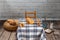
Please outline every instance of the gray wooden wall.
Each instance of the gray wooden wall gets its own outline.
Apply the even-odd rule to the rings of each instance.
[[[3,18],[17,18],[24,17],[24,12],[27,11],[32,11],[36,10],[37,12],[37,17],[46,17],[44,16],[49,17],[56,18],[60,18],[60,0],[0,0],[0,19]]]

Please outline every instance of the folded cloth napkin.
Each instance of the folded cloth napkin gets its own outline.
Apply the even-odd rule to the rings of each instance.
[[[24,27],[20,28],[22,27],[18,27],[17,30],[17,39],[20,40],[46,40],[46,37],[44,29],[41,27],[36,26],[38,25],[32,24],[25,24]]]

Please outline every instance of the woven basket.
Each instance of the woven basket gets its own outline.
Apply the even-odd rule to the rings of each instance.
[[[11,31],[15,31],[16,30],[18,25],[16,24],[17,25],[12,25],[10,24],[6,21],[3,25],[4,28]]]

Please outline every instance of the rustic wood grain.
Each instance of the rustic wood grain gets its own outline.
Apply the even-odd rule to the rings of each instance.
[[[53,30],[55,31],[54,34],[56,40],[60,40],[60,32],[59,34],[60,30]]]
[[[11,32],[4,30],[3,34],[1,35],[0,40],[8,40],[10,36]]]
[[[12,32],[10,37],[9,40],[16,40],[16,32]]]
[[[50,33],[52,34],[46,34],[46,36],[47,40],[53,40],[52,35],[54,34]]]
[[[0,38],[2,34],[3,34],[4,30],[3,28],[0,28]]]
[[[54,31],[51,36],[52,36],[52,40],[56,40],[54,35]]]
[[[46,39],[49,40],[50,40],[49,36],[50,35],[46,34]]]

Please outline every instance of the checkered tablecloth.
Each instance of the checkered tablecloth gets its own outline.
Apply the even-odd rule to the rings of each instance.
[[[20,28],[22,27],[18,27],[17,30],[17,39],[20,40],[46,40],[46,37],[44,29],[41,27],[39,27],[35,24],[25,24],[24,27]]]
[[[42,27],[38,27],[34,25],[29,25],[31,24],[27,25],[28,26],[24,25],[26,26],[22,28],[18,27],[17,32],[17,39],[20,40],[46,40],[44,29]]]

